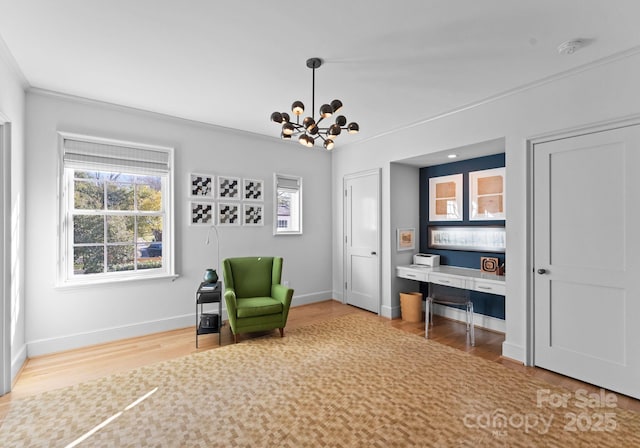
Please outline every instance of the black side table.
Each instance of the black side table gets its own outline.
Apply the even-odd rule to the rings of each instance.
[[[218,333],[219,337],[219,345],[221,345],[222,310],[221,293],[222,289],[220,281],[216,283],[200,283],[196,293],[196,348],[198,348],[198,335],[205,334]],[[210,303],[218,303],[218,313],[204,313],[203,309],[203,305]]]

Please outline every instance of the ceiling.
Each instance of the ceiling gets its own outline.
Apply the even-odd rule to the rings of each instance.
[[[343,114],[360,124],[361,134],[340,136],[335,147],[385,134],[612,55],[640,47],[639,0],[427,0],[367,1],[363,0],[311,2],[247,0],[226,1],[196,0],[0,0],[0,35],[30,86],[279,138],[279,127],[268,120],[273,111],[288,111],[293,100],[302,100],[310,111],[311,101],[311,71],[304,63],[310,57],[321,57],[325,62],[316,72],[316,108],[338,97],[344,104]],[[560,55],[556,47],[570,39],[582,39],[586,45],[572,55]]]

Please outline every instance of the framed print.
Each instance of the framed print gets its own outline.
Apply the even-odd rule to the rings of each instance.
[[[264,206],[261,204],[252,204],[244,203],[243,206],[243,220],[242,224],[246,226],[264,226]]]
[[[462,173],[453,175],[434,177],[429,179],[429,221],[461,221],[463,218],[463,212],[462,207],[463,195],[462,190],[463,180]]]
[[[503,167],[499,168],[470,172],[469,175],[469,220],[503,220],[506,218],[505,209],[505,186],[506,188],[505,177],[506,169]]]
[[[228,199],[236,200],[240,200],[240,179],[236,177],[218,176],[217,179],[217,186],[218,198],[224,200],[230,200]]]
[[[240,204],[236,203],[218,203],[217,206],[218,226],[239,226],[241,222],[240,211]]]
[[[213,203],[206,202],[193,201],[189,203],[189,211],[190,215],[189,222],[190,225],[214,225],[213,214]]]
[[[400,251],[411,250],[415,249],[415,228],[397,228],[397,250]]]
[[[214,175],[205,174],[191,173],[189,177],[189,196],[196,198],[203,198],[214,199]]]
[[[506,250],[506,231],[504,226],[480,226],[476,227],[452,226],[428,226],[428,247],[435,249],[444,249],[487,252],[504,253]]]
[[[254,201],[264,201],[264,184],[263,180],[255,179],[243,179],[243,200]]]

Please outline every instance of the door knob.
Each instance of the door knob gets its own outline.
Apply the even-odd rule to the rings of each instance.
[[[547,270],[545,269],[541,269],[543,268],[537,270],[538,275],[539,274],[546,274],[547,272]]]
[[[377,252],[373,251],[372,250],[371,255],[376,255],[376,253]]]

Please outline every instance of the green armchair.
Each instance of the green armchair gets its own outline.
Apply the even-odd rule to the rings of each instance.
[[[234,340],[237,344],[238,334],[244,333],[279,329],[281,337],[285,336],[284,331],[294,290],[280,284],[281,279],[283,259],[279,257],[244,257],[242,258],[230,258],[223,260],[224,295],[230,327],[234,335]]]

